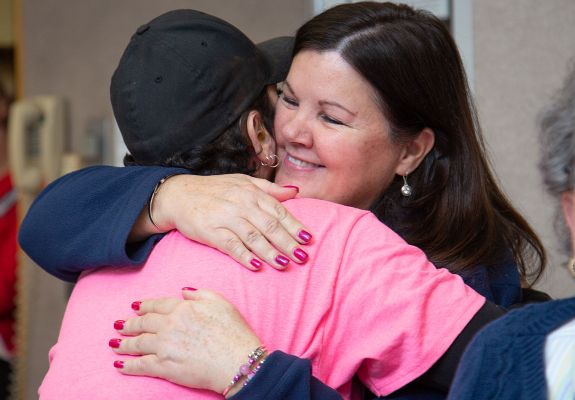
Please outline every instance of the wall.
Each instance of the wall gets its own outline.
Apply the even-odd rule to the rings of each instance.
[[[14,75],[14,22],[14,7],[13,0],[0,0],[0,83],[6,92],[11,96],[15,94]]]
[[[13,13],[13,0],[0,0],[0,47],[12,47],[14,40]]]
[[[568,62],[575,57],[575,2],[568,0],[541,1],[533,0],[483,0],[474,2],[475,76],[476,97],[485,136],[492,155],[493,162],[504,189],[513,201],[526,216],[544,242],[550,257],[549,270],[538,287],[558,297],[565,297],[575,294],[575,281],[562,266],[566,260],[558,251],[556,234],[553,229],[554,206],[544,191],[537,166],[539,158],[537,116],[566,76]]]

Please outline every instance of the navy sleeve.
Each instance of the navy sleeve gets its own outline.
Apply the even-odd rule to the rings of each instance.
[[[125,266],[141,264],[145,261],[153,246],[163,235],[155,235],[142,242],[128,244],[127,239],[132,227],[159,180],[168,175],[188,172],[184,169],[156,167],[121,167],[97,166],[83,169],[66,175],[53,182],[42,191],[31,206],[20,227],[19,240],[21,246],[31,259],[49,273],[61,279],[72,282],[76,280],[82,271],[105,265]]]
[[[310,361],[286,354],[280,351],[274,351],[266,360],[259,371],[250,382],[229,400],[262,400],[266,399],[283,400],[342,400],[342,397],[334,389],[330,388],[312,376]]]
[[[477,265],[470,269],[459,273],[462,277],[465,283],[487,299],[487,300],[503,307],[508,307],[521,301],[521,281],[517,264],[513,259],[508,259],[496,265],[491,266]]]

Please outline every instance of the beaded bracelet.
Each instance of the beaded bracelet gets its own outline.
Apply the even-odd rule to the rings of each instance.
[[[266,350],[266,346],[260,346],[249,354],[247,363],[241,365],[238,372],[232,379],[230,383],[223,392],[222,395],[226,396],[229,392],[242,378],[246,378],[243,384],[244,387],[255,375],[259,370],[265,361]]]
[[[153,219],[152,214],[153,203],[156,196],[159,190],[161,185],[167,181],[170,178],[180,174],[174,174],[163,177],[155,186],[148,203],[148,217],[150,221],[157,229],[161,231],[161,229],[156,224]]]

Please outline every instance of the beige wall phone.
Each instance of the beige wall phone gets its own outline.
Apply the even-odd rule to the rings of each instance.
[[[9,151],[12,174],[19,192],[22,196],[26,194],[35,195],[40,191],[44,184],[53,180],[60,175],[65,130],[64,123],[64,105],[61,99],[50,96],[42,96],[15,102],[11,110],[9,131],[10,138]]]
[[[66,172],[80,167],[79,157],[64,154],[65,126],[65,105],[63,99],[53,96],[39,96],[14,102],[10,112],[8,132],[10,165],[15,188],[18,194],[19,216],[23,216],[33,200],[43,187]],[[16,346],[17,346],[16,364],[13,389],[13,399],[37,399],[37,389],[48,367],[48,351],[56,341],[60,323],[66,303],[69,290],[68,285],[48,275],[38,267],[24,254],[20,252],[18,261]]]

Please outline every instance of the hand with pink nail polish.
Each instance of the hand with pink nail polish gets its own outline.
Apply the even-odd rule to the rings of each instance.
[[[302,265],[307,259],[296,248],[310,243],[312,237],[303,224],[294,218],[281,202],[295,197],[300,189],[296,186],[290,185],[280,186],[265,180],[242,175],[199,176],[179,175],[171,178],[162,184],[160,194],[154,198],[154,221],[165,230],[176,229],[185,236],[195,241],[211,246],[227,254],[252,271],[256,271],[264,267],[263,262],[274,268],[284,270],[287,264],[282,258],[279,262],[276,258],[278,253],[289,260]],[[142,219],[148,218],[147,213]]]
[[[262,344],[233,305],[220,295],[208,290],[198,290],[186,287],[182,291],[185,300],[171,298],[148,300],[140,302],[139,316],[121,321],[123,339],[110,339],[109,346],[118,354],[142,355],[139,360],[132,358],[117,360],[112,364],[122,374],[152,376],[162,378],[187,387],[208,389],[221,393],[237,371],[238,366],[244,364],[246,355]],[[242,387],[238,385],[237,391]]]

